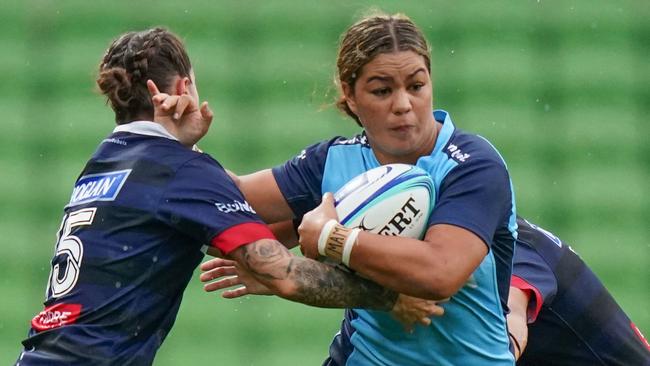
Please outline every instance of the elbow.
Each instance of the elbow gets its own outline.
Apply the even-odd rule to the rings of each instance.
[[[425,298],[427,299],[439,301],[443,300],[448,299],[455,294],[458,290],[458,288],[446,287],[437,285],[439,286],[428,286],[430,287],[427,291]]]
[[[420,288],[422,292],[414,296],[426,299],[438,301],[448,299],[459,291],[463,284],[459,284],[456,282],[452,281],[448,278],[437,276],[429,276]]]

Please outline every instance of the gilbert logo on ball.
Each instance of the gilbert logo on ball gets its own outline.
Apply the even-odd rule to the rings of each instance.
[[[351,180],[338,190],[334,195],[336,210],[341,223],[347,227],[356,227],[371,232],[384,235],[396,235],[422,239],[427,229],[427,223],[435,202],[435,188],[432,180],[428,173],[415,166],[404,164],[389,164],[372,169],[361,174]]]

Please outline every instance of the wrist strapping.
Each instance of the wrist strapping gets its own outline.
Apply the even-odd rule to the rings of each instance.
[[[338,262],[341,262],[347,266],[349,266],[351,252],[357,240],[358,235],[361,230],[357,228],[352,229],[345,227],[335,220],[332,219],[326,223],[321,230],[318,241],[318,251],[320,255],[325,256]]]
[[[325,223],[325,224],[321,230],[318,241],[318,251],[321,256],[326,256],[326,250],[325,252],[327,242],[331,233],[333,229],[338,223],[336,219],[332,219]]]
[[[341,261],[343,264],[349,267],[350,256],[353,248],[357,241],[358,236],[361,230],[358,228],[356,228],[351,231],[346,240],[343,249]]]

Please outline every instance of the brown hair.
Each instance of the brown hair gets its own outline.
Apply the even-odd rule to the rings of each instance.
[[[153,118],[153,107],[146,83],[147,79],[153,80],[161,91],[169,88],[173,76],[188,77],[191,72],[191,63],[181,40],[174,34],[162,28],[153,28],[145,31],[125,33],[112,43],[106,52],[99,66],[99,75],[96,81],[101,93],[105,95],[115,113],[116,124],[125,124],[140,118]]]
[[[415,24],[404,14],[389,15],[385,14],[376,14],[364,18],[354,24],[343,34],[339,48],[337,62],[337,79],[340,95],[336,103],[337,107],[351,117],[361,126],[359,119],[350,109],[340,87],[341,83],[345,82],[354,90],[355,83],[363,66],[375,58],[379,54],[403,51],[412,51],[424,57],[428,71],[431,72],[430,49],[425,37]]]

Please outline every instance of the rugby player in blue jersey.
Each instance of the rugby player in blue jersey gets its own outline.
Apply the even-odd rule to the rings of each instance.
[[[394,163],[414,164],[429,172],[436,186],[436,205],[430,217],[429,228],[423,240],[394,236],[382,236],[364,232],[347,231],[335,221],[334,226],[348,238],[349,261],[333,248],[324,248],[334,261],[343,262],[358,273],[397,292],[415,297],[436,300],[452,297],[444,304],[445,315],[436,319],[427,327],[416,326],[412,332],[404,332],[401,325],[387,313],[349,306],[340,332],[331,345],[328,365],[512,365],[515,361],[510,351],[505,319],[513,249],[516,233],[515,205],[508,171],[499,153],[484,139],[457,129],[446,111],[432,109],[432,89],[429,47],[420,30],[405,15],[366,17],[350,27],[342,37],[337,63],[341,95],[338,105],[364,130],[353,138],[337,137],[310,146],[293,159],[275,168],[239,177],[239,185],[247,199],[266,222],[275,223],[303,217],[299,230],[301,247],[307,258],[319,257],[318,237],[329,238],[331,232],[322,232],[327,223],[337,219],[330,194],[323,197],[326,192],[333,192],[358,174],[383,164]],[[203,264],[204,280],[235,272],[223,260],[217,259]],[[252,286],[249,293],[256,293],[258,285],[244,274],[240,280],[226,279],[206,287],[211,290],[239,283]]]
[[[97,84],[114,110],[117,127],[99,145],[77,179],[59,230],[43,311],[34,317],[17,365],[149,365],[173,325],[185,287],[207,248],[232,258],[266,289],[285,298],[316,306],[331,307],[357,306],[389,311],[394,305],[398,294],[359,277],[310,259],[294,256],[277,241],[218,162],[208,155],[190,149],[208,130],[213,116],[206,103],[198,105],[199,99],[189,58],[181,41],[174,34],[156,27],[147,31],[126,33],[112,43],[101,61]],[[185,95],[194,107],[186,111],[195,118],[181,127],[172,118],[155,118],[154,107],[164,108],[160,101],[149,96],[147,79],[169,95]]]
[[[591,366],[597,365],[626,366],[650,366],[650,347],[639,330],[624,312],[597,277],[569,246],[551,233],[519,217],[518,222],[518,236],[514,259],[509,302],[511,311],[507,318],[518,365]]]

